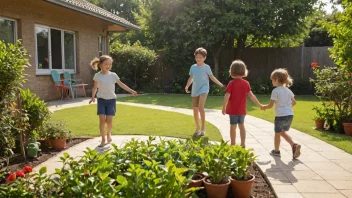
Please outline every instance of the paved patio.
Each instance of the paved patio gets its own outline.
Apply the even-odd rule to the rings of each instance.
[[[255,153],[258,157],[257,162],[270,181],[279,198],[312,198],[340,198],[347,197],[352,198],[352,155],[309,135],[293,129],[288,132],[298,144],[302,144],[302,154],[298,160],[292,160],[291,148],[286,142],[282,141],[281,148],[281,158],[273,157],[268,153],[273,149],[273,130],[274,124],[252,116],[247,116],[245,122],[246,122],[247,134],[246,144],[247,148],[253,148]],[[206,109],[206,120],[218,128],[224,140],[229,141],[229,120],[228,116],[223,116],[219,110]],[[48,104],[51,111],[77,106],[88,105],[89,99],[84,98],[81,98],[70,101],[65,100],[55,101]],[[83,151],[86,147],[95,148],[99,143],[100,138],[95,138],[75,146],[65,151],[76,157],[82,155]],[[176,112],[189,115],[193,115],[192,110],[186,109],[152,105],[127,103],[117,102],[121,104],[141,107]],[[39,166],[34,169],[38,171],[41,166],[47,166],[49,172],[53,172],[57,168],[61,166],[59,158],[62,153]],[[119,146],[133,137],[143,139],[147,136],[113,136],[113,142]]]

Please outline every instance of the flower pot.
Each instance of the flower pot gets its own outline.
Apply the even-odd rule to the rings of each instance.
[[[226,198],[227,196],[228,189],[231,182],[228,179],[228,182],[224,184],[213,184],[207,181],[208,177],[205,177],[203,180],[204,185],[207,193],[207,197],[212,198]]]
[[[49,141],[51,145],[52,149],[57,150],[62,150],[66,148],[66,137],[59,139],[49,139]]]
[[[344,131],[346,136],[352,136],[352,123],[343,123]]]
[[[195,173],[193,177],[192,178],[191,182],[189,183],[188,188],[197,187],[201,187],[203,184],[203,180],[205,176],[203,174],[199,173]]]
[[[236,180],[232,178],[230,178],[231,182],[232,194],[233,192],[234,197],[239,198],[249,198],[251,194],[252,188],[252,186],[255,180],[255,176],[254,175],[250,175],[253,177],[249,180],[245,181]]]
[[[324,126],[325,120],[315,120],[315,124],[317,129],[324,129]]]

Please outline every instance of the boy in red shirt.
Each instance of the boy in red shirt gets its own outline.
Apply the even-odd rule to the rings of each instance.
[[[247,95],[258,107],[262,108],[262,106],[252,92],[250,86],[249,82],[243,79],[242,78],[247,76],[248,72],[247,68],[244,62],[240,60],[236,60],[232,62],[229,71],[230,75],[234,80],[230,81],[226,89],[226,94],[224,98],[222,112],[223,115],[228,114],[230,117],[230,129],[231,145],[235,145],[236,139],[236,129],[238,124],[240,130],[241,144],[242,147],[245,147],[245,142],[246,132],[244,124],[244,120],[246,113],[246,105]]]

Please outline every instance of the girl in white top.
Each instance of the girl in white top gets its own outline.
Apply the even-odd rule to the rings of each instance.
[[[116,103],[115,84],[117,83],[120,87],[129,92],[134,96],[136,96],[137,92],[131,89],[123,83],[120,80],[116,73],[110,71],[112,64],[113,60],[110,56],[104,55],[99,58],[95,58],[91,61],[91,65],[94,70],[97,70],[99,66],[101,71],[95,74],[94,79],[93,77],[94,82],[94,86],[92,92],[92,97],[88,104],[95,102],[95,96],[97,92],[98,101],[97,110],[97,115],[99,115],[99,122],[100,134],[102,138],[101,144],[98,147],[102,147],[106,145],[106,140],[107,138],[107,144],[112,141],[111,137],[112,123],[113,116],[115,116],[116,110]],[[107,137],[106,139],[105,138],[105,122],[107,125]],[[99,87],[99,92],[96,91]]]
[[[293,142],[292,138],[286,133],[290,128],[293,118],[293,112],[292,107],[296,104],[296,100],[294,98],[294,94],[288,87],[292,85],[293,81],[286,69],[277,69],[272,72],[271,77],[272,83],[275,88],[272,92],[271,97],[270,103],[262,107],[262,110],[271,109],[275,104],[275,127],[274,150],[271,151],[271,155],[278,156],[282,156],[279,149],[281,137],[282,137],[290,144],[292,148],[293,158],[294,160],[300,156],[300,152],[301,146]]]

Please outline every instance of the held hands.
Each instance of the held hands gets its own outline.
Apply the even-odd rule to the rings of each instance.
[[[260,105],[260,109],[264,111],[267,109],[266,106],[267,105]]]
[[[92,98],[89,102],[89,104],[94,103],[95,103],[95,98]]]

